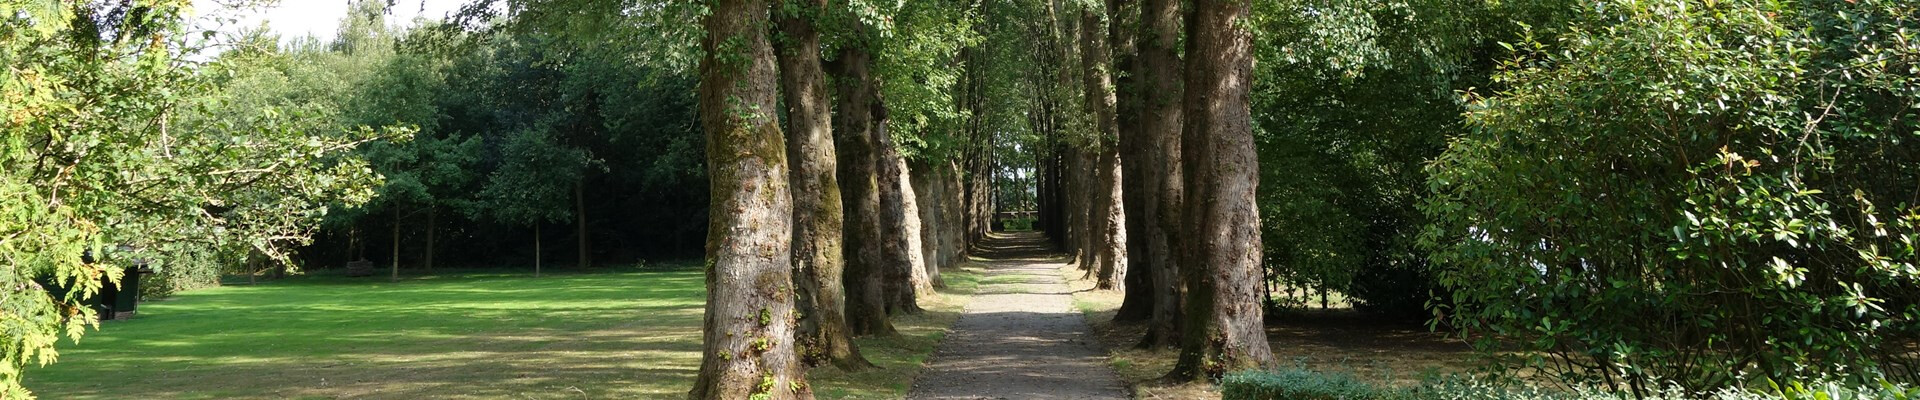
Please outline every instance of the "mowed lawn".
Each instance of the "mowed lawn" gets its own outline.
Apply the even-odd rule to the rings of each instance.
[[[253,286],[230,286],[186,293],[167,300],[143,303],[137,319],[110,322],[84,336],[78,344],[62,341],[59,362],[43,368],[29,368],[25,385],[45,399],[99,398],[538,398],[683,398],[698,368],[705,279],[696,267],[669,270],[555,274],[539,278],[518,274],[462,274],[408,279],[395,283],[376,278],[304,277]],[[850,374],[831,371],[816,372],[813,383],[822,398],[900,398],[977,283],[971,268],[948,271],[949,292],[921,299],[930,312],[896,319],[902,336],[860,340],[869,357],[886,369]]]

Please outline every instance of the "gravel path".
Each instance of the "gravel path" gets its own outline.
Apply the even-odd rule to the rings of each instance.
[[[1038,234],[995,235],[982,243],[980,256],[985,259],[989,269],[982,287],[936,352],[926,374],[918,379],[909,399],[1129,399],[1127,391],[1105,363],[1104,352],[1090,334],[1083,315],[1072,307],[1072,295],[1058,271],[1064,261]]]

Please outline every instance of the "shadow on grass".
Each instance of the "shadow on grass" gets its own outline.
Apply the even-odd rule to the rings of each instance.
[[[302,277],[252,285],[207,289],[144,305],[136,319],[107,323],[77,344],[62,343],[60,363],[28,371],[26,385],[44,398],[72,399],[351,398],[398,399],[437,398],[683,398],[699,367],[705,278],[699,267],[662,270],[560,273],[537,278],[495,271],[451,272],[390,282],[386,278]],[[818,372],[813,383],[821,398],[896,398],[903,395],[981,280],[976,269],[956,268],[945,271],[946,290],[922,300],[929,312],[894,319],[901,336],[859,339],[869,359],[886,368],[854,374]]]
[[[470,275],[391,282],[333,277],[293,279],[256,286],[233,286],[188,293],[167,301],[147,303],[134,320],[108,323],[75,345],[62,345],[60,363],[28,372],[26,385],[45,398],[421,398],[469,397],[480,398],[672,398],[681,396],[697,367],[705,280],[698,270],[555,275],[540,278],[512,275]]]

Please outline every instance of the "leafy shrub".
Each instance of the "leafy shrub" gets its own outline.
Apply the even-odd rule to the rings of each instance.
[[[1221,378],[1222,400],[1387,400],[1410,399],[1404,391],[1377,387],[1357,380],[1348,374],[1324,373],[1301,369],[1284,369],[1273,371],[1247,371],[1230,374]]]
[[[1856,386],[1825,379],[1771,386],[1762,390],[1731,388],[1697,392],[1670,385],[1634,393],[1585,387],[1567,391],[1462,378],[1431,379],[1413,388],[1384,387],[1359,381],[1349,374],[1320,372],[1305,369],[1293,368],[1269,371],[1244,371],[1227,375],[1221,380],[1222,400],[1618,400],[1637,399],[1774,400],[1920,400],[1920,388],[1911,388],[1884,382],[1866,386]]]
[[[1764,0],[1583,1],[1566,27],[1541,29],[1564,34],[1512,43],[1513,59],[1502,66],[1491,95],[1473,95],[1468,127],[1429,168],[1432,195],[1422,207],[1432,222],[1424,237],[1440,281],[1453,291],[1448,323],[1482,339],[1483,349],[1522,347],[1512,366],[1538,367],[1564,383],[1650,390],[1666,378],[1694,390],[1740,384],[1743,374],[1782,380],[1796,375],[1887,376],[1900,382],[1920,381],[1912,343],[1920,334],[1920,216],[1912,182],[1920,182],[1920,117],[1920,46],[1920,2],[1888,0],[1781,2]]]

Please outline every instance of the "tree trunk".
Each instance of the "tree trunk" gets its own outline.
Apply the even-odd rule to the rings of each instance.
[[[882,251],[881,208],[877,168],[879,164],[875,139],[873,135],[878,86],[870,72],[871,55],[862,47],[864,43],[850,43],[840,48],[840,54],[829,67],[834,71],[839,110],[833,131],[835,139],[845,212],[846,234],[844,251],[846,270],[843,282],[846,290],[846,316],[850,333],[854,335],[892,335],[895,331],[886,315],[886,299],[883,287],[885,268]]]
[[[882,221],[886,274],[885,289],[888,315],[916,314],[922,311],[917,302],[917,292],[924,278],[921,256],[918,252],[919,247],[917,211],[913,210],[905,168],[905,162],[897,150],[889,132],[886,114],[881,110],[873,128],[879,155],[878,179],[882,209]]]
[[[796,336],[804,362],[810,366],[829,364],[844,370],[861,370],[873,367],[863,356],[853,341],[845,318],[843,204],[837,173],[838,166],[831,128],[831,97],[820,59],[820,37],[813,21],[826,6],[825,0],[786,0],[807,11],[797,16],[775,11],[776,24],[786,39],[777,54],[787,120],[792,133],[787,148],[792,181],[791,189],[794,208],[792,250],[796,305],[800,318]]]
[[[778,87],[772,47],[767,34],[769,4],[764,0],[714,0],[705,19],[704,57],[700,62],[699,111],[705,138],[712,207],[706,251],[709,265],[706,272],[707,294],[703,333],[703,361],[689,399],[812,399],[794,344],[796,321],[792,296],[792,207],[784,139],[775,110]]]
[[[589,248],[590,239],[584,199],[584,176],[581,182],[576,182],[574,186],[574,193],[576,209],[575,215],[576,219],[577,252],[578,256],[577,267],[584,270],[591,267],[592,263]]]
[[[1246,28],[1251,3],[1241,0],[1196,0],[1187,39],[1184,145],[1187,193],[1196,201],[1187,202],[1188,225],[1193,229],[1185,268],[1189,291],[1182,353],[1170,378],[1196,381],[1217,377],[1226,372],[1272,365],[1272,355],[1263,328],[1263,310],[1259,301],[1261,239],[1256,194],[1259,166],[1252,137],[1249,92],[1252,64],[1251,35]]]
[[[1138,44],[1141,82],[1140,139],[1131,142],[1139,155],[1133,158],[1140,172],[1126,182],[1137,186],[1136,192],[1153,199],[1140,202],[1139,231],[1133,233],[1134,242],[1144,242],[1146,265],[1133,267],[1155,281],[1149,329],[1140,346],[1155,348],[1174,346],[1181,343],[1181,325],[1186,283],[1181,277],[1179,261],[1183,215],[1182,138],[1182,64],[1178,47],[1182,31],[1181,0],[1143,0]]]
[[[940,163],[932,159],[908,165],[910,187],[917,205],[921,251],[923,261],[921,275],[926,285],[919,288],[923,291],[930,291],[934,288],[944,286],[939,277],[939,269],[945,265],[942,258],[944,252],[942,234],[945,223],[942,219],[943,193],[939,190],[943,188],[937,183]]]
[[[429,205],[427,211],[426,240],[426,248],[424,254],[424,264],[425,270],[431,272],[434,267],[434,260],[437,249],[436,243],[437,233],[437,207]]]
[[[942,184],[947,195],[944,200],[948,203],[943,207],[944,219],[947,223],[943,237],[946,244],[943,266],[953,266],[964,260],[971,249],[966,229],[968,215],[965,204],[965,180],[967,173],[962,169],[964,164],[959,161],[949,161]]]
[[[395,204],[393,212],[391,246],[391,272],[390,281],[398,282],[398,277],[400,246],[400,238],[401,216],[399,205]]]
[[[1114,142],[1118,135],[1118,125],[1115,107],[1117,100],[1110,75],[1112,54],[1107,41],[1110,32],[1102,27],[1102,10],[1086,7],[1081,10],[1080,46],[1085,97],[1090,113],[1094,120],[1095,136],[1091,151],[1092,158],[1090,187],[1091,191],[1090,226],[1092,251],[1096,263],[1088,270],[1095,278],[1097,290],[1119,289],[1121,276],[1126,271],[1125,218],[1120,190],[1120,158]]]
[[[1146,203],[1155,199],[1140,188],[1146,177],[1147,162],[1142,155],[1141,116],[1140,66],[1137,56],[1136,34],[1139,29],[1139,4],[1133,0],[1107,0],[1107,7],[1112,16],[1108,33],[1114,56],[1116,75],[1117,145],[1120,152],[1122,183],[1122,198],[1126,238],[1124,247],[1127,253],[1123,300],[1114,317],[1116,322],[1139,322],[1151,320],[1155,287],[1146,236],[1153,217],[1145,215]]]
[[[1129,270],[1128,262],[1126,220],[1122,202],[1120,166],[1122,162],[1114,145],[1106,145],[1099,155],[1095,167],[1094,197],[1096,234],[1095,241],[1098,263],[1095,269],[1097,290],[1122,290],[1122,280]]]
[[[534,225],[534,235],[533,235],[535,247],[534,251],[535,271],[535,277],[537,278],[541,276],[542,270],[542,257],[543,253],[542,248],[542,244],[541,223],[537,222]]]
[[[931,278],[927,271],[932,265],[928,252],[931,246],[927,243],[926,227],[929,221],[925,216],[926,205],[915,188],[913,183],[911,167],[906,159],[895,152],[896,166],[900,173],[898,180],[902,199],[903,233],[903,241],[909,261],[906,265],[915,295],[932,290]]]

